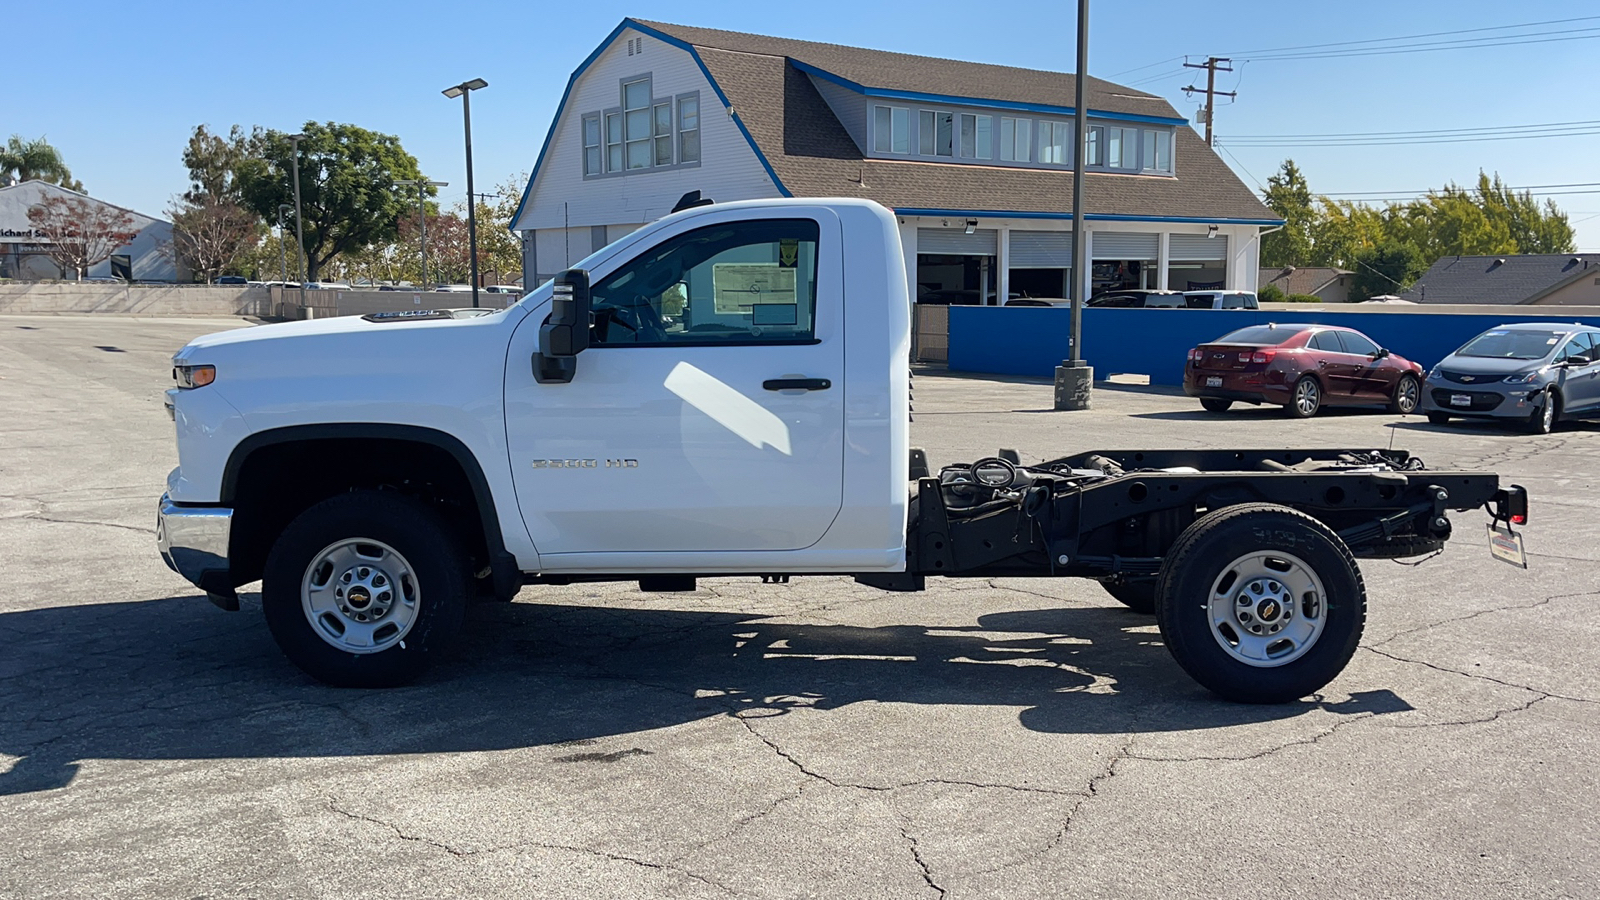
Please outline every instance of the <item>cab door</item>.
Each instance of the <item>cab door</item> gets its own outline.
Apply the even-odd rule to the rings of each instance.
[[[1352,374],[1351,395],[1363,402],[1385,402],[1392,393],[1399,376],[1399,370],[1376,357],[1379,350],[1378,345],[1360,333],[1349,331],[1342,331],[1337,333],[1345,349]]]
[[[777,220],[770,211],[711,210],[683,221],[648,247],[591,271],[593,316],[589,348],[578,355],[571,383],[537,384],[531,363],[548,305],[525,318],[510,342],[505,397],[509,453],[518,500],[532,539],[545,563],[582,567],[562,554],[682,551],[776,551],[806,548],[822,537],[842,507],[844,407],[842,243],[839,219],[827,208],[791,207]]]

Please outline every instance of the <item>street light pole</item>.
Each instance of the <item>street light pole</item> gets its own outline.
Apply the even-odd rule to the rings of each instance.
[[[303,133],[297,133],[288,136],[292,143],[292,162],[295,216],[297,236],[297,252],[300,306],[303,312],[305,308],[305,287],[306,265],[303,235],[303,222],[299,168],[299,159],[298,142],[306,137]]]
[[[278,204],[278,219],[280,254],[280,288],[286,288],[287,284],[285,246],[284,248],[285,228],[283,218],[284,212],[292,207],[287,204]]]
[[[425,215],[424,194],[427,186],[442,187],[448,186],[448,182],[432,181],[423,178],[411,180],[396,180],[395,185],[415,185],[418,189],[418,199],[421,242],[421,269],[422,289],[428,289],[427,264],[426,221]]]
[[[485,79],[477,78],[446,89],[441,92],[450,99],[460,96],[463,100],[468,204],[469,249],[472,296],[472,304],[474,308],[479,308],[479,284],[476,236],[470,117],[470,91],[486,88],[488,84]]]
[[[1088,37],[1088,0],[1077,0],[1077,59],[1075,73],[1075,147],[1072,176],[1072,258],[1070,298],[1069,358],[1055,369],[1054,410],[1077,410],[1090,408],[1093,373],[1082,358],[1082,319],[1086,281],[1093,275],[1088,269],[1093,265],[1087,258],[1087,237],[1083,215],[1085,186],[1084,169],[1088,143],[1086,102]]]

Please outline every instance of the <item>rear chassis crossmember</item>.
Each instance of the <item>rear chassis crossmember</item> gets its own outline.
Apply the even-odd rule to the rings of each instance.
[[[922,591],[926,577],[1154,577],[1167,551],[1190,524],[1209,511],[1244,503],[1272,503],[1298,510],[1327,524],[1359,559],[1410,557],[1437,551],[1452,534],[1447,510],[1465,511],[1487,506],[1495,520],[1508,520],[1515,510],[1526,511],[1526,493],[1518,485],[1502,490],[1494,473],[1421,469],[1406,451],[1307,450],[1143,450],[1082,453],[1026,467],[1029,471],[1103,469],[1116,474],[1063,489],[1046,484],[1031,486],[1015,504],[988,504],[976,511],[949,507],[940,478],[930,475],[920,453],[913,454],[912,473],[915,482],[907,533],[907,564],[905,573],[857,575],[857,582],[892,591]],[[1384,464],[1350,469],[1352,457]],[[1321,463],[1346,469],[1315,470]]]

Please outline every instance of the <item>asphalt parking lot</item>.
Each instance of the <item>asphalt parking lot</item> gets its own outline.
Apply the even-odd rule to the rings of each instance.
[[[476,607],[455,658],[409,689],[338,691],[311,682],[277,653],[251,594],[239,614],[220,612],[159,561],[153,541],[154,503],[177,456],[161,400],[171,352],[195,335],[243,323],[215,320],[0,316],[0,898],[312,897],[1262,897],[1595,897],[1600,877],[1600,525],[1600,425],[1582,425],[1539,438],[1478,425],[1429,426],[1422,418],[1334,411],[1302,423],[1257,408],[1216,416],[1166,389],[1099,388],[1090,412],[1052,413],[1050,384],[920,373],[913,436],[937,464],[1015,446],[1026,460],[1103,447],[1406,447],[1435,467],[1489,468],[1532,492],[1528,572],[1490,559],[1479,514],[1456,514],[1457,540],[1422,566],[1364,563],[1371,610],[1362,650],[1322,696],[1271,708],[1214,701],[1168,659],[1152,621],[1126,611],[1092,583],[1016,580],[933,583],[925,594],[881,594],[840,579],[703,581],[695,594],[644,594],[623,585],[525,589],[515,603]]]

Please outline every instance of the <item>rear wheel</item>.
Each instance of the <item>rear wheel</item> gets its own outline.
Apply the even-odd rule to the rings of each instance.
[[[1554,389],[1546,391],[1543,400],[1539,407],[1532,411],[1526,423],[1527,430],[1535,434],[1550,434],[1554,429],[1556,424],[1559,420],[1561,403],[1560,396]]]
[[[1215,413],[1222,413],[1227,411],[1232,405],[1232,401],[1227,399],[1217,398],[1202,398],[1200,401],[1203,408],[1208,411]]]
[[[1108,594],[1136,613],[1150,614],[1155,613],[1156,577],[1143,577],[1129,578],[1122,576],[1115,576],[1099,581]]]
[[[288,525],[272,548],[263,575],[262,604],[269,629],[285,655],[308,675],[337,687],[388,687],[412,681],[443,651],[458,629],[472,589],[466,556],[433,510],[416,500],[388,492],[362,491],[340,495],[308,508]]]
[[[1297,511],[1271,504],[1243,504],[1210,512],[1185,530],[1166,557],[1156,587],[1157,624],[1172,656],[1196,681],[1227,700],[1250,703],[1284,703],[1314,693],[1336,677],[1352,657],[1364,629],[1366,598],[1360,573],[1346,545],[1320,521]]]
[[[1389,411],[1394,413],[1407,415],[1415,412],[1420,404],[1421,384],[1416,377],[1408,374],[1401,377],[1397,384],[1389,404]]]
[[[1451,416],[1447,413],[1440,411],[1429,411],[1427,414],[1428,423],[1436,425],[1443,425],[1450,422]]]
[[[1307,375],[1300,378],[1294,385],[1289,403],[1285,408],[1288,415],[1294,418],[1310,418],[1316,414],[1322,402],[1322,392],[1320,383],[1313,376]]]

